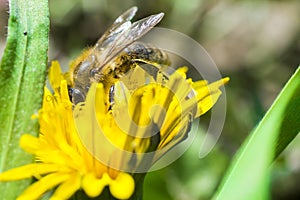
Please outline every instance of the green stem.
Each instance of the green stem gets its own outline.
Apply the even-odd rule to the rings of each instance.
[[[142,200],[143,198],[143,185],[146,174],[147,173],[142,173],[140,174],[135,174],[133,175],[135,182],[135,189],[134,193],[130,199],[131,200]]]

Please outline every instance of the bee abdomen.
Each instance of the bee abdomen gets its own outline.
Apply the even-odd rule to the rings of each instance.
[[[136,42],[134,43],[125,49],[125,51],[131,58],[131,60],[143,60],[153,62],[164,65],[170,65],[170,61],[167,54],[164,51],[152,46],[139,42]]]

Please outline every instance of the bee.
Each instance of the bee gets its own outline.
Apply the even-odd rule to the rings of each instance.
[[[102,82],[106,91],[110,97],[110,101],[113,102],[114,88],[114,84],[129,71],[138,65],[151,76],[156,77],[160,70],[161,65],[167,66],[171,64],[168,57],[165,52],[149,45],[140,42],[136,42],[138,39],[151,30],[154,26],[160,22],[164,15],[163,13],[149,16],[133,23],[130,21],[135,15],[137,11],[137,7],[132,7],[119,16],[110,27],[97,42],[94,47],[86,50],[71,64],[69,76],[71,90],[70,94],[72,101],[75,105],[80,102],[84,102],[90,87],[93,82]],[[139,65],[139,63],[143,63],[143,65]]]

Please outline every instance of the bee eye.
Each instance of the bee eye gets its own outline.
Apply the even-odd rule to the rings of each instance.
[[[70,101],[73,102],[72,99],[74,91],[74,87],[73,89],[72,87],[68,85],[68,93]]]
[[[91,69],[90,72],[91,77],[95,77],[97,74],[97,70],[95,69]]]

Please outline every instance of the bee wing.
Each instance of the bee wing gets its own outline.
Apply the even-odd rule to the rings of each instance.
[[[131,25],[130,21],[135,15],[138,9],[137,7],[132,7],[119,16],[114,22],[107,30],[97,42],[96,45],[97,46],[100,48],[105,48],[116,35],[125,30],[128,28],[128,21]]]
[[[126,21],[130,21],[135,15],[138,9],[137,7],[133,7],[129,9],[122,14],[115,20],[113,24],[117,24],[122,23]]]
[[[99,51],[93,54],[98,56],[98,60],[100,64],[95,71],[98,72],[110,61],[118,54],[124,49],[135,41],[137,40],[153,28],[162,18],[164,14],[160,13],[158,14],[149,16],[133,23],[132,25],[130,21],[125,21],[115,28],[113,32],[111,30],[107,31],[110,33],[103,39],[100,39],[101,43],[98,42],[95,47],[94,51]],[[114,22],[117,22],[122,15]]]

